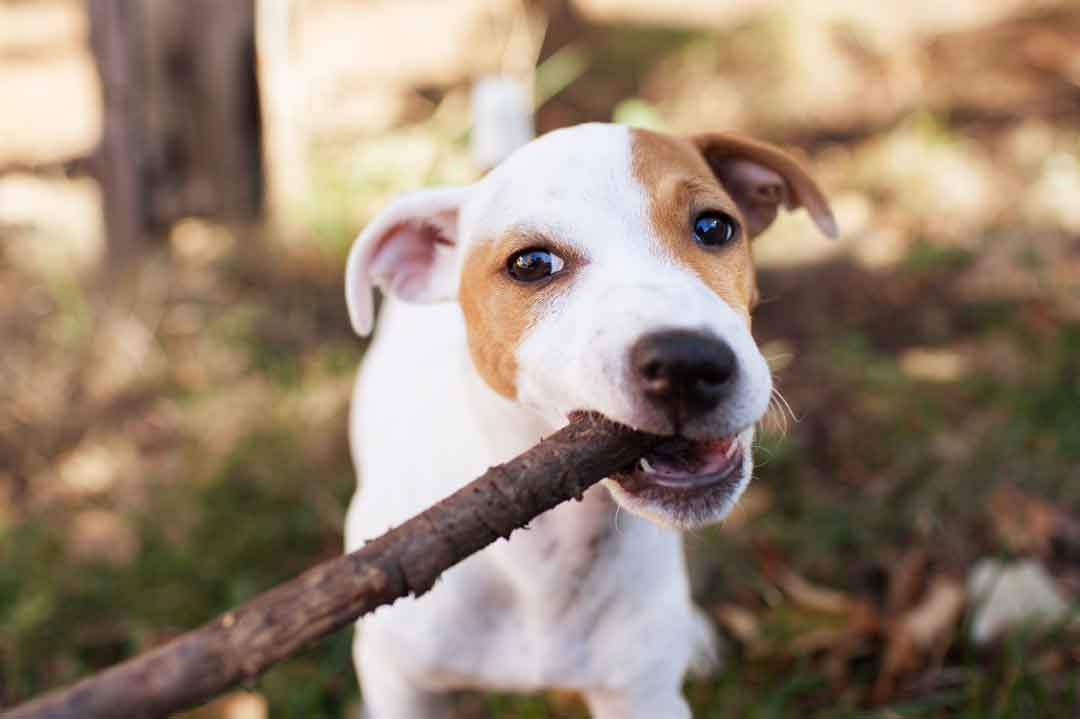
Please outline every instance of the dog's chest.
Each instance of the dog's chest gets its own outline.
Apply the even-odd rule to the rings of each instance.
[[[606,491],[599,487],[581,503],[570,503],[533,521],[529,529],[515,533],[510,541],[496,544],[465,563],[427,598],[427,610],[413,617],[426,626],[412,661],[422,655],[428,676],[440,677],[446,686],[486,686],[528,691],[545,686],[575,687],[604,682],[621,664],[644,627],[654,624],[655,592],[678,586],[681,575],[672,574],[681,558],[677,536],[642,524],[640,520],[604,510],[602,503],[611,503]]]
[[[563,619],[576,618],[590,605],[608,600],[623,580],[629,564],[634,564],[632,533],[619,531],[615,505],[602,487],[595,487],[582,501],[568,503],[537,518],[510,541],[493,547],[493,554],[499,560],[497,564],[514,587],[524,611]]]

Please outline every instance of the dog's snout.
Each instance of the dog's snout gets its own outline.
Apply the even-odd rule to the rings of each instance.
[[[727,393],[736,373],[737,363],[735,353],[726,342],[709,334],[683,330],[669,330],[646,335],[636,342],[631,351],[631,364],[641,391],[652,402],[661,406],[676,424],[714,409]]]

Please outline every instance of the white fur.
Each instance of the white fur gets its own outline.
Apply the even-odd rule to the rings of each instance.
[[[423,719],[445,716],[440,693],[462,687],[531,691],[550,686],[581,690],[598,719],[678,719],[691,716],[679,687],[691,661],[713,652],[711,635],[691,604],[679,533],[663,525],[691,525],[721,518],[750,478],[752,427],[764,411],[771,391],[769,372],[743,320],[692,273],[664,253],[648,220],[648,198],[631,171],[631,138],[625,127],[586,125],[550,133],[522,148],[476,185],[456,191],[420,191],[395,204],[360,237],[348,263],[347,291],[354,325],[363,332],[370,324],[370,247],[407,216],[423,223],[431,213],[452,213],[457,225],[443,229],[457,245],[436,256],[432,268],[410,267],[405,295],[414,302],[452,297],[468,244],[485,241],[512,227],[528,227],[574,246],[585,261],[565,288],[538,310],[518,351],[517,401],[505,400],[487,386],[470,363],[462,313],[456,303],[417,305],[389,297],[356,386],[350,435],[362,483],[348,510],[346,548],[354,549],[470,481],[490,465],[505,461],[565,423],[568,411],[588,408],[630,425],[665,434],[672,431],[667,419],[635,396],[627,365],[627,350],[640,335],[659,329],[706,329],[725,339],[736,353],[739,368],[731,401],[684,428],[688,436],[706,439],[738,432],[746,460],[739,488],[721,505],[697,511],[641,503],[609,480],[589,491],[583,501],[564,504],[450,570],[427,595],[380,609],[358,625],[355,653],[368,713],[374,719]],[[393,293],[398,281],[386,272],[378,281]],[[437,293],[422,287],[426,275],[439,285]]]

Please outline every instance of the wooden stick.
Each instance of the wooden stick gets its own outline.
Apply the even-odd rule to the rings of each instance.
[[[448,498],[350,554],[323,563],[206,624],[142,655],[4,713],[3,719],[158,717],[199,705],[239,683],[252,680],[268,668],[372,610],[408,594],[420,595],[428,591],[442,572],[500,537],[506,537],[541,513],[571,498],[579,499],[588,488],[602,478],[632,463],[659,440],[592,415],[575,416],[569,425],[511,461],[495,467]]]

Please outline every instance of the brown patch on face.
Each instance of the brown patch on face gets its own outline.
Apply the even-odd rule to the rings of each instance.
[[[562,274],[547,281],[535,284],[523,284],[510,279],[506,272],[506,261],[515,252],[532,247],[550,245],[541,239],[524,232],[511,232],[493,241],[484,241],[470,248],[465,257],[458,299],[465,318],[469,350],[474,365],[481,376],[494,391],[508,399],[516,398],[517,350],[536,313],[536,306],[550,295],[553,287],[566,279]],[[564,273],[569,274],[570,254],[560,251],[567,263]]]
[[[689,140],[633,128],[631,132],[634,175],[648,194],[650,219],[664,252],[696,274],[703,282],[732,308],[750,322],[749,314],[757,295],[756,283],[746,223],[735,202],[720,184],[700,152]],[[732,244],[710,251],[693,240],[692,224],[697,215],[707,210],[721,210],[736,218],[744,229]]]

